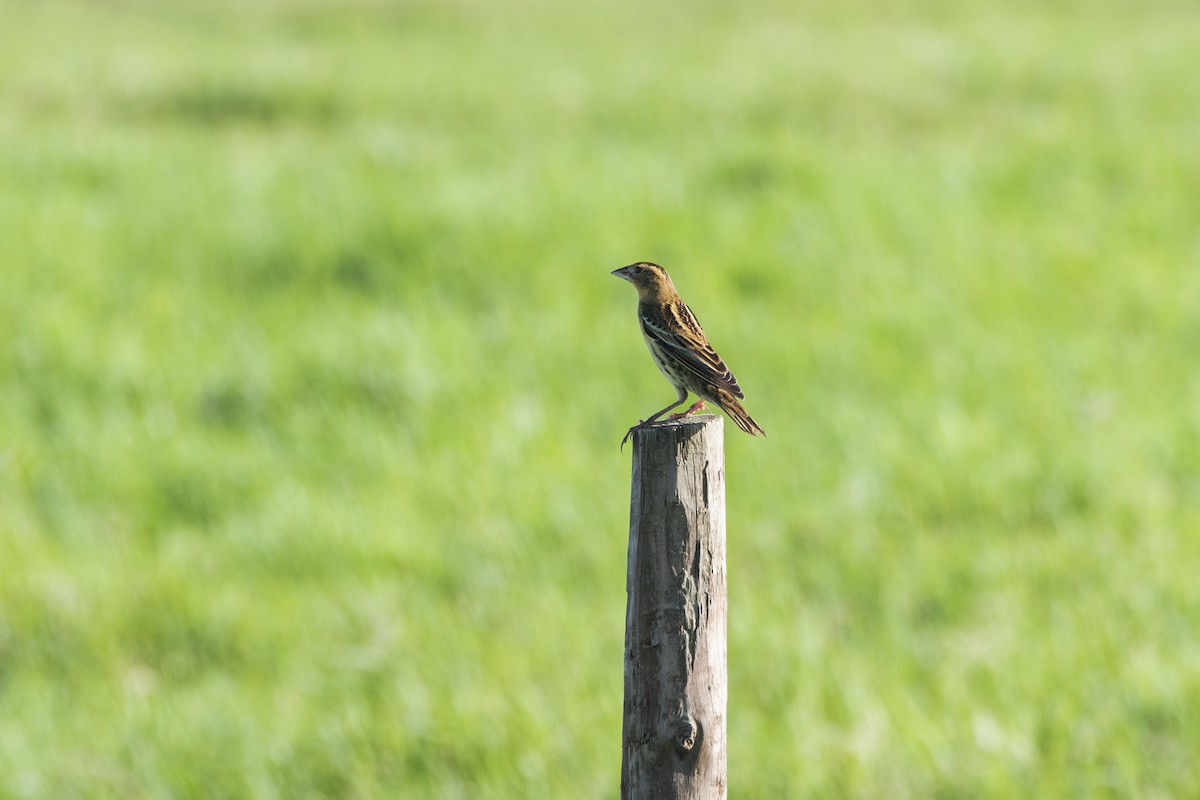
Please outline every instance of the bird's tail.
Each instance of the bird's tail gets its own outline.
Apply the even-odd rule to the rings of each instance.
[[[726,390],[722,389],[718,392],[717,403],[729,418],[743,431],[752,435],[761,435],[765,436],[765,432],[745,410],[735,396]]]

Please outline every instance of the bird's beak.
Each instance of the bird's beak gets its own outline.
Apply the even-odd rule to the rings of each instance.
[[[630,267],[626,266],[612,271],[611,275],[612,274],[618,277],[626,280],[630,280],[629,268]]]

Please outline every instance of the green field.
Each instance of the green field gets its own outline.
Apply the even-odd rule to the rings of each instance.
[[[767,439],[751,439],[727,424],[731,798],[1186,798],[1200,795],[1200,7],[1192,0],[663,3],[439,0],[0,2],[0,798],[615,798],[619,780],[629,456],[616,448],[627,426],[673,398],[640,341],[631,288],[607,273],[639,258],[663,262],[740,380]]]

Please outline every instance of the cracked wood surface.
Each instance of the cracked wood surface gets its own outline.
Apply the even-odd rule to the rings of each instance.
[[[726,796],[726,706],[727,702],[725,532],[723,417],[695,416],[635,431],[634,440],[630,535],[628,556],[624,718],[621,790],[622,800],[723,800]]]

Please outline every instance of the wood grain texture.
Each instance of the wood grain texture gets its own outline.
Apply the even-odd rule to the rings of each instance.
[[[727,665],[726,656],[727,615],[723,417],[695,416],[637,431],[634,436],[630,539],[628,556],[624,715],[621,795],[624,800],[719,800],[727,797],[726,746]]]

